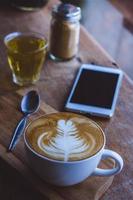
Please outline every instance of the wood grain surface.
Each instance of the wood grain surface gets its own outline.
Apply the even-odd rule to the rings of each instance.
[[[0,136],[0,154],[1,158],[7,162],[8,164],[14,168],[30,182],[30,184],[44,196],[44,198],[51,199],[61,199],[63,200],[67,198],[68,200],[71,199],[75,199],[79,200],[81,199],[86,200],[91,199],[98,200],[106,191],[112,183],[114,177],[113,176],[109,177],[92,177],[88,179],[82,183],[75,186],[69,187],[63,187],[61,188],[52,186],[44,182],[31,170],[30,165],[28,162],[24,146],[23,137],[21,140],[18,144],[13,152],[11,153],[6,152],[6,149],[9,143],[11,135],[12,130],[11,125],[9,128],[10,113],[7,118],[8,125],[8,129],[7,131],[7,126],[3,125],[3,130]],[[29,122],[38,116],[39,116],[43,114],[55,113],[57,111],[42,101],[40,107],[40,111],[30,117]],[[17,113],[17,107],[15,110],[16,99],[17,101],[18,96],[14,97],[16,95],[11,95],[7,97],[8,99],[8,103],[9,107],[12,103],[12,110],[16,111]],[[102,162],[101,167],[104,168],[110,168],[114,167],[114,162],[110,160],[107,160]],[[3,113],[0,114],[3,116],[6,109],[6,107],[8,111],[7,103],[1,98],[0,101],[0,105],[2,104],[3,109]],[[26,92],[25,90],[21,90],[17,92],[20,94],[25,94]],[[6,101],[6,96],[4,96],[4,98]],[[1,124],[2,123],[2,119],[0,119]]]
[[[3,200],[12,199],[14,200],[19,199],[49,199],[47,193],[51,194],[50,199],[58,200],[71,199],[88,199],[89,192],[85,182],[79,186],[76,186],[76,189],[70,189],[69,194],[65,188],[63,192],[55,188],[51,191],[47,185],[42,189],[45,193],[43,196],[33,189],[26,179],[10,166],[10,168],[6,163],[10,158],[11,160],[13,168],[17,164],[24,173],[23,174],[28,173],[24,166],[20,163],[18,159],[12,158],[12,154],[7,155],[1,143],[7,146],[9,139],[16,124],[22,115],[18,110],[21,97],[16,93],[20,88],[12,83],[11,73],[6,60],[6,50],[3,41],[3,37],[8,33],[14,31],[36,31],[42,33],[48,38],[49,33],[50,13],[52,5],[58,1],[50,0],[48,6],[36,12],[21,12],[17,10],[5,7],[0,7],[0,19],[1,23],[0,34],[0,138],[2,135],[2,140],[0,139],[0,152],[1,156],[0,165],[0,189],[1,195]],[[119,175],[115,176],[113,183],[111,186],[101,199],[105,200],[132,199],[133,195],[133,177],[132,168],[133,158],[132,154],[133,150],[133,133],[132,129],[133,113],[133,85],[128,81],[128,77],[124,75],[124,77],[114,117],[109,120],[105,119],[90,117],[94,120],[104,129],[107,139],[106,147],[114,150],[121,154],[124,160],[124,169]],[[112,67],[116,67],[116,63],[113,60],[86,31],[82,26],[81,30],[79,52],[76,58],[68,62],[55,63],[47,59],[43,68],[40,79],[35,86],[24,88],[24,91],[33,88],[39,91],[42,101],[45,102],[57,110],[62,111],[76,74],[79,68],[82,63],[94,63]],[[18,145],[14,153],[19,157],[23,158],[24,156]],[[83,186],[85,192],[83,194],[79,192]],[[35,188],[41,188],[39,181]],[[23,141],[21,140],[19,145],[23,146]],[[75,190],[75,196],[71,196]],[[40,114],[44,112],[40,110]],[[46,106],[44,103],[44,110]]]

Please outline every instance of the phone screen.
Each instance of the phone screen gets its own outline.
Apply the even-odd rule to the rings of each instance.
[[[70,100],[71,103],[83,104],[86,105],[99,107],[104,108],[111,109],[111,108],[116,87],[119,76],[118,74],[103,72],[92,70],[87,69],[83,69],[80,75],[80,77],[77,84],[75,88],[72,96]]]

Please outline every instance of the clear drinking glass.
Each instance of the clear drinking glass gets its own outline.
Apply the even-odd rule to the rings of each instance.
[[[7,48],[8,63],[12,71],[13,78],[13,82],[21,86],[34,83],[39,80],[40,76],[40,73],[45,59],[47,48],[47,41],[44,36],[38,33],[26,33],[14,32],[9,34],[4,38],[4,42]]]

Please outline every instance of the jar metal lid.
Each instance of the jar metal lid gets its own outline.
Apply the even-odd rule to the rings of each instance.
[[[64,4],[62,3],[60,4],[59,4],[53,7],[52,14],[53,16],[62,18],[62,19],[71,21],[76,20],[80,20],[81,18],[81,11],[80,7],[77,7],[71,4],[64,3]]]

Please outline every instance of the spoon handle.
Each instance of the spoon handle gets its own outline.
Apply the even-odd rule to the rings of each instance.
[[[22,118],[15,129],[10,142],[8,149],[8,151],[12,151],[16,145],[25,128],[26,127],[27,117],[28,116],[26,116]]]

